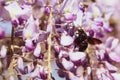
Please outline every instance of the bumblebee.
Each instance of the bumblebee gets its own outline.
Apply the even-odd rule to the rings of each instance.
[[[92,36],[87,36],[86,32],[82,29],[81,28],[76,30],[74,35],[75,35],[74,43],[75,45],[75,49],[76,47],[80,50],[78,51],[85,51],[87,49],[88,45],[89,44],[93,45],[97,44],[101,44],[102,42],[102,41],[96,38],[90,37]]]

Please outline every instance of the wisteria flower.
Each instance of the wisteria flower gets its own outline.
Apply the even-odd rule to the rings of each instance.
[[[61,35],[61,40],[60,41],[61,45],[66,46],[68,46],[72,44],[73,42],[73,38],[70,36],[66,34],[66,32]]]

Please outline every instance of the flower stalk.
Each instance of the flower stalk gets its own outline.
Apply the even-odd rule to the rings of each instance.
[[[51,80],[51,43],[52,33],[50,32],[48,39],[48,80]],[[49,19],[49,24],[52,25],[52,10],[51,8]]]
[[[48,40],[48,80],[51,80],[51,35],[50,33]]]

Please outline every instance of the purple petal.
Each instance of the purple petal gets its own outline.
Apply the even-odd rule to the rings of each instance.
[[[47,74],[43,73],[40,73],[40,78],[44,80],[47,79]]]
[[[106,40],[105,45],[110,48],[112,45],[113,44],[111,44],[114,38],[112,37],[110,37]]]
[[[24,69],[24,74],[27,74],[28,72],[28,66],[25,66]]]
[[[47,40],[47,39],[49,35],[49,33],[41,33],[40,35],[39,33],[38,42],[41,42]]]
[[[58,45],[54,45],[55,54],[57,57],[60,51],[60,46]]]
[[[2,28],[1,26],[0,29],[0,39],[3,39],[5,36],[5,32]]]
[[[66,76],[66,72],[62,71],[64,70],[59,69],[57,72],[59,76],[59,77],[64,78]]]
[[[20,31],[17,31],[13,34],[15,34],[15,37],[22,37],[23,30],[22,32],[22,30],[18,30]]]
[[[18,17],[19,25],[22,25],[24,23],[24,19],[22,17]]]
[[[45,10],[46,15],[49,16],[50,12],[50,7],[46,7]]]
[[[94,35],[94,31],[92,30],[90,30],[88,31],[90,36],[93,37]]]
[[[85,12],[85,8],[83,4],[81,2],[79,5],[79,9],[83,12]]]
[[[6,6],[6,1],[5,0],[1,0],[0,3],[1,8],[2,7]]]
[[[66,14],[65,15],[65,20],[68,21],[72,22],[72,21],[76,20],[77,16],[74,14],[68,13]]]
[[[102,32],[96,32],[96,36],[101,37],[99,38],[103,38],[104,37],[104,33]]]
[[[8,21],[12,20],[11,19],[9,12],[3,7],[0,6],[0,16],[3,20]]]
[[[18,24],[17,20],[12,20],[11,22],[14,27],[16,28],[18,25]]]
[[[62,60],[61,59],[57,59],[56,61],[56,65],[61,69],[65,69],[64,68],[61,62]]]
[[[40,77],[42,79],[47,79],[48,71],[47,72],[47,67],[45,67],[41,66],[39,76],[37,77]]]
[[[95,18],[95,25],[99,27],[103,27],[103,20],[101,18],[97,18],[96,20]]]

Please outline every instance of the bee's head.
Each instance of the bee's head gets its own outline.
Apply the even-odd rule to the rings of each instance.
[[[78,28],[75,32],[75,36],[78,37],[83,34],[86,34],[84,30],[82,28]]]

